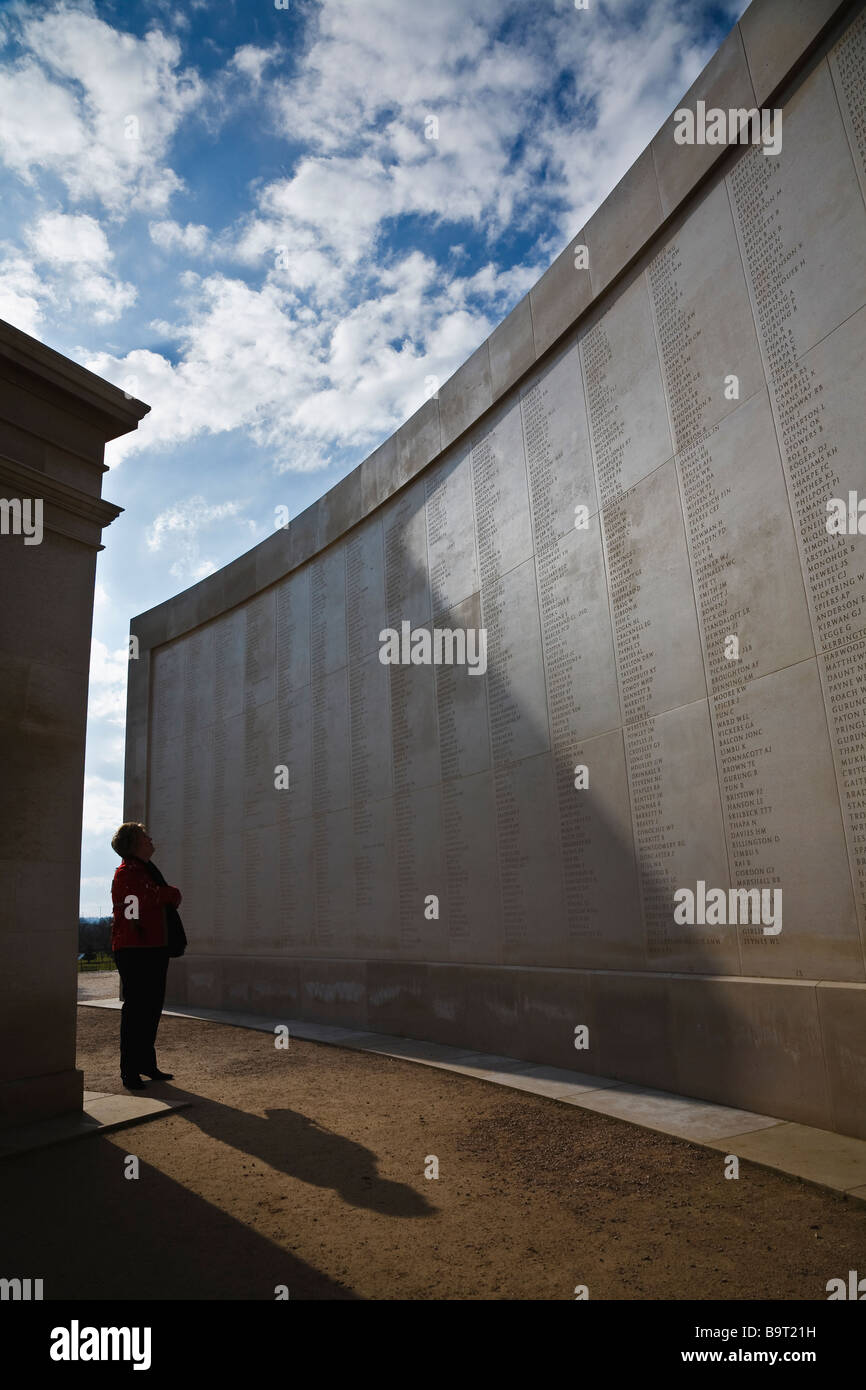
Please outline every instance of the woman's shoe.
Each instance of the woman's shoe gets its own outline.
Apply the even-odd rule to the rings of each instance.
[[[136,1090],[146,1088],[146,1082],[138,1075],[131,1075],[127,1076],[122,1076],[122,1084],[127,1089]]]
[[[152,1080],[165,1081],[173,1079],[173,1074],[171,1074],[158,1070],[153,1073],[145,1073],[143,1074]]]

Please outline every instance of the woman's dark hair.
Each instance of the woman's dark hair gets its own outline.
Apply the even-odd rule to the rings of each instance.
[[[112,849],[123,859],[133,852],[140,832],[145,830],[144,824],[136,822],[125,822],[117,830],[111,840]]]

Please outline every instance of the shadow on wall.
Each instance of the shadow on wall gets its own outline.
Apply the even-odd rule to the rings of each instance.
[[[316,1000],[315,961],[306,965],[299,986],[300,1016],[360,1024],[380,1032],[411,1036],[723,1100],[745,1093],[736,1048],[722,1051],[697,1083],[702,1058],[739,1025],[719,995],[682,1004],[670,975],[699,976],[740,974],[737,930],[674,926],[673,913],[679,870],[727,887],[727,862],[710,867],[700,825],[691,848],[680,846],[663,804],[660,763],[682,727],[686,747],[695,716],[710,724],[707,702],[630,725],[632,763],[643,780],[635,789],[643,839],[653,850],[637,862],[602,551],[601,513],[594,513],[588,531],[562,531],[553,556],[533,553],[502,569],[497,582],[433,617],[433,626],[484,625],[488,630],[488,671],[484,678],[459,671],[444,709],[439,691],[438,718],[457,730],[461,762],[476,768],[479,748],[486,748],[483,770],[442,780],[443,815],[477,815],[476,823],[458,821],[457,847],[445,841],[440,875],[409,875],[416,904],[432,891],[439,896],[445,932],[424,921],[400,960],[370,959],[363,968],[365,1012],[328,1007],[323,989]],[[558,639],[564,599],[573,615],[589,610],[606,628],[611,653],[607,673],[579,658],[583,635],[572,615],[570,649],[576,658],[563,677]],[[576,706],[575,724],[587,737],[551,738],[552,711],[562,698]],[[429,679],[424,667],[391,673],[392,721],[395,682],[410,684],[397,698],[412,707],[412,687]],[[539,575],[545,563],[564,571],[539,619]],[[389,614],[389,624],[431,625],[430,612],[406,606]],[[427,592],[427,573],[415,569],[404,588],[413,595]],[[691,1038],[697,1064],[687,1072],[680,1068],[679,1050]],[[498,533],[513,531],[513,518],[504,512],[497,517]],[[460,466],[458,459],[432,470],[436,481]],[[606,683],[613,695],[599,717],[599,689]],[[415,492],[414,511],[424,507],[424,483]],[[710,789],[721,834],[719,791]],[[676,857],[676,871],[660,868],[667,854]],[[673,780],[688,774],[678,758]],[[697,796],[703,814],[707,793]]]

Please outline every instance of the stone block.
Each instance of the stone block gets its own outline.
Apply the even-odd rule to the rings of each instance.
[[[750,110],[756,106],[754,92],[745,55],[740,27],[735,25],[678,105],[677,110],[697,111],[697,101],[704,101],[705,109]],[[675,143],[674,134],[680,124],[673,111],[651,142],[663,214],[667,216],[675,211],[723,154],[723,146],[702,143],[682,144]]]
[[[314,556],[317,550],[319,519],[318,503],[314,503],[290,520],[291,569],[299,566]]]
[[[586,245],[586,231],[582,228],[531,289],[529,293],[536,359],[540,358],[568,329],[572,327],[592,302],[594,293],[588,264],[584,269],[578,249]]]
[[[438,394],[439,414],[441,422],[441,448],[445,449],[476,422],[492,403],[490,347],[489,341],[485,340],[457,371],[440,388]]]
[[[832,1129],[866,1140],[866,985],[820,981],[816,991],[820,1026],[827,1072],[827,1081],[832,1119]]]
[[[739,27],[757,101],[761,106],[768,101],[832,20],[845,7],[839,0],[753,0],[740,18]]]
[[[398,476],[402,484],[413,478],[438,455],[442,447],[439,405],[438,399],[431,397],[396,431],[397,463]]]
[[[493,400],[497,399],[524,376],[534,363],[536,357],[530,297],[527,293],[494,330],[489,339],[490,369]]]
[[[282,527],[255,548],[256,563],[255,582],[257,591],[284,578],[292,568],[292,545],[289,521],[285,530]]]
[[[677,1092],[730,1104],[736,1099],[744,1109],[794,1120],[827,1129],[832,1121],[823,1057],[816,991],[812,981],[700,980],[670,981],[672,1028],[678,1047],[672,1072]]]
[[[625,268],[659,229],[664,217],[651,147],[647,147],[589,220],[585,232],[593,297],[598,296]]]
[[[330,488],[319,501],[319,521],[317,537],[317,548],[322,549],[340,537],[360,520],[362,515],[362,496],[361,469],[359,465]]]
[[[401,484],[397,460],[397,449],[396,436],[392,434],[361,463],[362,511],[365,516],[373,511],[385,501]]]
[[[674,454],[646,277],[641,274],[622,287],[601,317],[593,314],[580,334],[580,349],[589,425],[600,505],[608,505]]]

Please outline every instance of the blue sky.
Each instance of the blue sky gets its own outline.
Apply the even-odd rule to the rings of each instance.
[[[738,0],[617,0],[577,10],[571,0],[370,0],[219,0],[65,0],[61,3],[0,4],[0,316],[152,405],[137,433],[108,445],[104,496],[127,510],[106,532],[98,566],[89,711],[81,908],[88,915],[106,910],[115,859],[108,841],[121,816],[128,619],[212,572],[271,533],[278,504],[295,515],[347,473],[424,402],[432,376],[444,382],[519,300],[632,164],[746,6]]]

